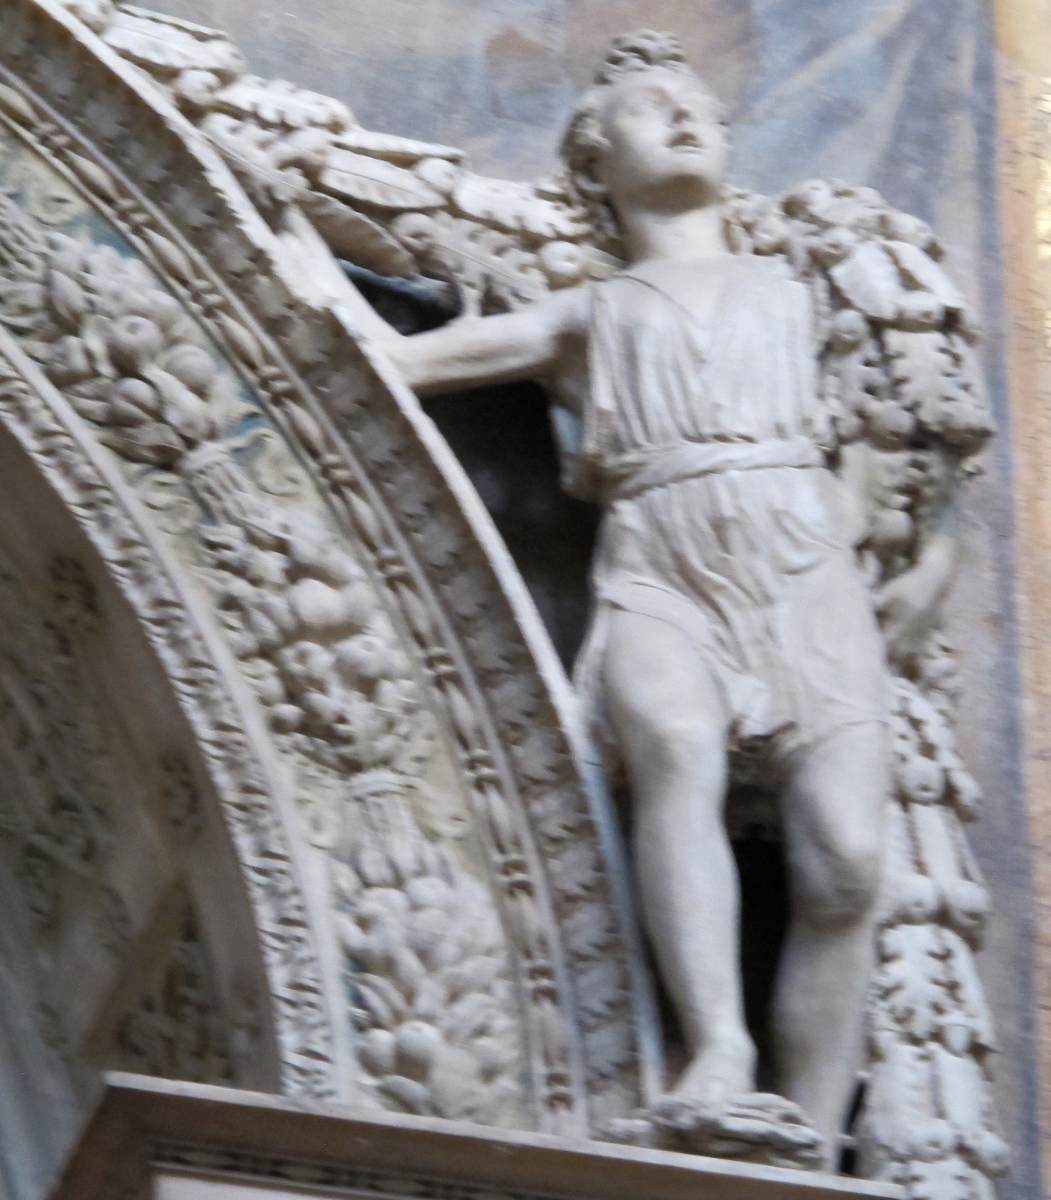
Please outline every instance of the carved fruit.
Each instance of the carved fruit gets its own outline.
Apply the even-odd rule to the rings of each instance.
[[[144,316],[128,315],[116,319],[107,330],[107,342],[110,354],[115,364],[132,373],[138,373],[153,362],[164,346],[163,334],[155,322]]]
[[[392,1074],[394,1070],[396,1046],[394,1034],[387,1030],[374,1027],[368,1030],[361,1036],[360,1049],[360,1058],[367,1070],[378,1076]]]
[[[872,520],[870,538],[875,547],[884,553],[898,550],[908,545],[912,539],[914,526],[909,514],[899,509],[886,508],[879,511]]]
[[[827,265],[835,263],[844,258],[857,242],[857,235],[850,230],[843,227],[837,227],[825,231],[811,243],[811,251],[814,257],[820,262]]]
[[[409,213],[398,217],[391,223],[391,229],[395,234],[412,253],[421,254],[428,250],[434,243],[436,225],[432,218],[422,213]]]
[[[271,668],[257,674],[254,680],[256,692],[261,702],[267,706],[276,706],[285,698],[285,690],[279,674],[275,669]]]
[[[944,1120],[931,1119],[917,1123],[911,1132],[910,1143],[911,1155],[922,1161],[933,1161],[941,1158],[954,1150],[957,1144],[957,1137],[952,1125]]]
[[[345,953],[354,958],[360,958],[365,945],[366,935],[357,923],[345,913],[335,913],[335,920],[336,932],[340,944]],[[384,1066],[384,1070],[392,1068]]]
[[[289,732],[298,728],[302,723],[304,715],[300,707],[290,704],[279,704],[272,709],[270,715],[272,727],[279,732]]]
[[[415,173],[436,191],[444,195],[450,195],[461,172],[460,168],[447,159],[431,157],[420,160],[415,166]]]
[[[832,322],[832,336],[838,348],[848,348],[859,344],[869,335],[869,327],[868,323],[862,314],[853,309],[843,309],[836,313]]]
[[[339,712],[339,707],[337,702],[327,694],[317,691],[306,691],[301,698],[301,705],[306,714],[316,722],[329,723],[335,719]]]
[[[164,368],[189,388],[197,392],[204,392],[216,377],[217,371],[216,366],[209,354],[201,348],[188,343],[184,343],[175,347],[165,355]]]
[[[117,381],[113,388],[111,395],[114,403],[133,407],[146,417],[157,419],[161,414],[161,400],[156,390],[148,383],[143,380],[134,378],[125,378]]]
[[[139,408],[115,399],[107,410],[107,422],[111,425],[128,428],[139,426],[147,423],[149,419]]]
[[[445,880],[435,876],[422,876],[409,881],[406,887],[406,893],[413,906],[419,908],[428,908],[447,909],[455,900],[455,891]]]
[[[752,233],[755,252],[759,254],[773,254],[783,250],[787,243],[789,230],[787,224],[775,214],[770,214],[762,219],[756,226]]]
[[[478,1088],[479,1070],[473,1054],[458,1046],[443,1045],[432,1076],[430,1089],[436,1111],[447,1118],[471,1119],[477,1115],[486,1100],[486,1095]]]
[[[870,407],[868,411],[870,429],[880,439],[897,445],[905,441],[914,433],[916,425],[915,417],[904,409],[894,404],[878,404]]]
[[[943,771],[937,763],[927,758],[917,758],[904,765],[899,774],[899,785],[905,798],[915,804],[932,804],[938,802],[943,796],[945,783]]]
[[[514,1054],[507,1044],[496,1038],[486,1036],[477,1038],[472,1044],[472,1052],[484,1079],[488,1080],[498,1074],[514,1061]]]
[[[169,373],[156,367],[144,366],[143,372],[161,395],[165,422],[189,443],[195,443],[205,439],[211,431],[213,423],[208,406],[175,377]]]
[[[799,185],[786,195],[782,203],[785,211],[793,215],[805,215],[814,216],[820,214],[832,200],[833,194],[830,184],[823,180],[817,179],[806,181]]]
[[[49,300],[56,315],[69,329],[79,329],[81,319],[87,308],[87,301],[83,290],[73,279],[59,271],[51,270],[47,276]]]
[[[968,1147],[982,1169],[994,1176],[1002,1176],[1009,1170],[1011,1157],[1010,1148],[1006,1141],[994,1132],[985,1130],[967,1139]]]
[[[969,773],[962,769],[953,769],[948,772],[949,791],[955,807],[961,818],[968,821],[976,818],[981,803],[981,793],[977,783]]]
[[[403,1076],[391,1075],[382,1080],[380,1088],[405,1109],[415,1114],[426,1114],[433,1111],[429,1091],[422,1083]]]
[[[434,1061],[435,1055],[442,1042],[441,1034],[433,1026],[422,1021],[410,1021],[400,1026],[396,1033],[396,1067],[397,1073],[422,1082],[427,1079]]]
[[[913,872],[896,884],[898,903],[896,915],[897,919],[911,923],[918,923],[934,919],[940,906],[940,893],[934,881],[923,875]]]
[[[78,382],[91,377],[94,371],[88,357],[86,343],[79,337],[68,335],[61,338],[52,345],[49,351],[47,365],[49,374],[56,383],[63,384]]]
[[[301,580],[292,587],[288,597],[290,608],[304,629],[311,633],[330,632],[341,628],[345,620],[345,602],[339,591],[316,579]]]
[[[584,252],[580,246],[564,241],[550,242],[541,248],[538,255],[538,260],[542,270],[553,288],[559,288],[574,285],[583,279],[587,270],[587,261]]]
[[[902,323],[914,328],[929,329],[941,325],[945,317],[945,307],[933,296],[925,292],[917,291],[905,294],[899,301],[899,319]]]
[[[406,936],[409,947],[419,955],[432,969],[436,968],[436,948],[442,945],[447,934],[449,923],[449,914],[442,908],[422,908],[415,912],[412,921],[408,924]]]
[[[78,276],[84,267],[87,247],[76,241],[69,239],[60,244],[59,248],[53,253],[50,259],[52,270],[74,279]]]
[[[377,887],[370,890],[367,899],[362,905],[362,911],[366,918],[374,920],[386,920],[390,917],[402,918],[407,912],[409,906],[405,895],[400,889],[393,887]]]
[[[399,946],[392,959],[392,972],[395,982],[405,991],[410,994],[416,991],[421,985],[427,974],[419,956],[411,949],[405,946]]]
[[[964,934],[973,934],[980,930],[990,910],[990,902],[987,890],[980,884],[971,880],[960,879],[946,884],[944,888],[946,902],[953,925]]]
[[[337,653],[337,659],[342,677],[355,686],[364,686],[394,672],[391,657],[383,643],[379,638],[369,635],[362,635],[352,641],[341,644]]]
[[[892,239],[910,243],[923,249],[927,249],[936,245],[931,227],[921,220],[905,213],[893,211],[882,214],[880,223],[886,235]]]

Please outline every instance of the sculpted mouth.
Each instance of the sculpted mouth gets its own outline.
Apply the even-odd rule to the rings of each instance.
[[[697,135],[687,130],[682,130],[673,135],[668,142],[669,147],[674,149],[697,150],[702,150],[704,147]]]

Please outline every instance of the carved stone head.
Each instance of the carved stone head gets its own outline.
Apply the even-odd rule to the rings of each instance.
[[[617,213],[633,205],[673,210],[711,202],[719,197],[727,169],[728,151],[725,114],[722,104],[686,61],[681,46],[672,35],[643,31],[614,39],[592,85],[579,102],[562,143],[562,154],[573,189],[592,210],[599,232],[614,241],[617,235]]]

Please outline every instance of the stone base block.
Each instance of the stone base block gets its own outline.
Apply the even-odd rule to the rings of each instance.
[[[554,1197],[588,1200],[901,1200],[899,1188],[820,1174],[534,1134],[504,1131],[434,1119],[392,1116],[224,1088],[187,1084],[123,1074],[108,1074],[98,1107],[52,1195],[53,1200],[324,1200],[353,1196],[365,1200],[535,1200]]]

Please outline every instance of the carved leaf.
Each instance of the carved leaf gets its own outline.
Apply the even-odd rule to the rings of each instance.
[[[244,76],[215,96],[215,104],[240,116],[252,115],[268,125],[286,129],[298,129],[309,126],[323,127],[333,130],[344,130],[351,122],[351,114],[345,105],[334,99],[297,86],[286,81],[265,80],[255,76]]]
[[[910,1164],[909,1183],[909,1196],[916,1200],[996,1200],[991,1186],[988,1191],[980,1185],[989,1184],[956,1156],[951,1156],[933,1161],[917,1161]]]
[[[424,210],[445,205],[445,198],[413,173],[391,163],[344,149],[334,148],[327,157],[327,166],[320,174],[320,184],[328,190],[355,201],[388,210]]]
[[[983,1050],[996,1050],[996,1042],[991,1013],[977,969],[973,952],[964,940],[952,931],[946,930],[944,936],[949,952],[949,968],[958,1002],[967,1014],[975,1043]]]
[[[151,423],[137,428],[109,429],[99,433],[99,440],[118,453],[132,461],[154,465],[167,466],[176,461],[185,451],[185,445],[171,429],[159,423]]]
[[[96,164],[76,154],[70,154],[66,156],[66,161],[84,184],[93,192],[107,200],[113,201],[117,196],[117,192],[111,176]]]
[[[949,364],[946,355],[947,344],[945,335],[939,332],[919,332],[895,330],[885,330],[884,344],[891,363],[892,379],[898,399],[910,410],[917,411],[926,423],[932,423],[942,402],[947,383],[946,371]]]
[[[897,302],[902,289],[896,266],[882,246],[870,242],[861,244],[842,262],[832,267],[830,273],[835,283],[849,304],[871,318],[886,321],[892,320],[896,314],[898,306]]]
[[[859,1129],[859,1137],[863,1154],[878,1149],[881,1153],[894,1152],[909,1144],[913,1126],[931,1119],[936,1114],[929,1057],[925,1048],[887,1036],[882,1043],[865,1091],[865,1106]]]
[[[47,295],[44,285],[32,282],[6,284],[0,283],[0,316],[5,322],[18,328],[28,329],[40,322],[44,316],[44,306]]]
[[[374,221],[334,198],[315,193],[302,199],[302,203],[311,221],[334,254],[383,275],[409,277],[417,273],[413,258],[396,240]]]
[[[146,239],[159,259],[163,268],[176,276],[181,282],[188,283],[192,281],[194,272],[185,253],[169,239],[151,230],[145,230]]]
[[[590,1072],[600,1078],[612,1078],[634,1056],[635,1050],[627,1031],[621,1023],[607,1022],[586,1031],[584,1035]]]
[[[261,366],[263,361],[262,350],[256,337],[242,324],[224,313],[219,313],[218,318],[222,329],[233,345],[238,355],[252,366],[257,368]]]
[[[529,185],[485,177],[465,172],[459,177],[453,195],[456,206],[462,213],[483,223],[511,232],[523,231],[541,239],[576,238],[586,235],[589,228],[581,213],[567,204],[541,196]]]
[[[945,1111],[945,1116],[957,1130],[964,1144],[975,1148],[985,1145],[988,1131],[990,1102],[988,1081],[977,1061],[969,1055],[955,1055],[937,1044],[931,1047],[932,1063],[939,1085],[938,1089]],[[1002,1170],[1006,1164],[1001,1161],[986,1165]]]
[[[600,1018],[612,1012],[623,993],[623,979],[618,961],[605,958],[600,958],[590,964],[578,974],[576,982],[581,1012],[588,1023],[593,1024]]]
[[[944,893],[960,880],[966,880],[966,875],[958,851],[960,833],[957,820],[952,810],[942,805],[911,805],[909,811],[909,820],[915,842],[925,871],[938,885]]]
[[[463,158],[463,151],[452,147],[369,130],[359,127],[354,127],[342,132],[336,140],[335,145],[364,154],[396,162],[414,163],[424,159],[439,159],[455,162]]]
[[[120,8],[103,36],[106,43],[124,57],[146,69],[157,68],[164,70],[209,70],[227,74],[244,70],[245,62],[237,49],[221,32],[140,9]]]
[[[53,269],[48,272],[48,295],[55,313],[66,326],[75,331],[79,329],[80,321],[87,308],[87,302],[83,291],[73,279],[59,271]]]
[[[27,126],[33,125],[37,119],[34,109],[22,95],[7,85],[0,85],[0,109]]]
[[[910,281],[917,287],[932,293],[946,308],[959,309],[964,307],[963,299],[959,291],[938,264],[926,253],[914,244],[900,241],[890,241],[885,243],[886,248]]]
[[[944,943],[937,928],[927,925],[904,925],[884,931],[880,940],[881,950],[886,960],[876,974],[877,987],[886,998],[887,1010],[900,1028],[920,1040],[926,1040],[932,1037],[948,1004]]]

